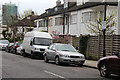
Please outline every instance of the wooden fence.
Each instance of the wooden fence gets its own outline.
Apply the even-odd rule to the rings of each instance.
[[[86,58],[90,59],[97,60],[102,57],[103,57],[103,36],[89,36],[88,44],[87,45],[87,49],[85,55],[86,53]],[[106,42],[105,40],[106,44],[105,48],[106,46],[106,55],[109,56],[110,56],[114,53],[112,52],[120,51],[120,35],[108,35],[110,36],[106,36]],[[72,38],[72,43],[75,48],[79,48],[79,43],[80,45],[79,40],[81,38]]]

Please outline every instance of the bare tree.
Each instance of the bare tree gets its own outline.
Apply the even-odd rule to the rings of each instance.
[[[87,26],[88,31],[91,33],[93,33],[97,35],[103,35],[102,22],[105,20],[103,19],[105,18],[101,17],[99,18],[94,22],[96,23],[91,23],[88,25]],[[114,34],[115,30],[113,27],[115,27],[116,23],[115,19],[115,15],[113,14],[114,13],[110,14],[110,16],[107,16],[106,27],[106,33],[109,34]]]
[[[36,14],[37,16],[37,12],[35,12],[31,9],[29,9],[27,10],[23,12],[25,13],[21,14],[21,19],[22,19],[30,15],[32,15],[33,11],[35,16]]]

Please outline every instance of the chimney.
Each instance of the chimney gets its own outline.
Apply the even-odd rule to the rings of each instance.
[[[60,6],[61,5],[61,1],[59,0],[56,1],[56,6]]]
[[[34,10],[33,12],[32,10],[31,15],[35,15]]]

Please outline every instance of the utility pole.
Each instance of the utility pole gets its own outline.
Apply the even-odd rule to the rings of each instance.
[[[106,43],[105,44],[106,35],[106,25],[105,27],[106,23],[106,12],[107,8],[106,4],[106,0],[105,0],[104,5],[104,21],[105,23],[103,31],[103,57],[107,56],[106,55],[106,47],[105,49]]]

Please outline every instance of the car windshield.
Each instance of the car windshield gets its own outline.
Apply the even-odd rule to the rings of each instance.
[[[8,44],[11,46],[15,44],[13,43]]]
[[[34,37],[34,42],[33,40],[34,45],[40,45],[49,46],[52,42],[52,40],[51,39],[41,38],[36,37],[35,39]]]
[[[57,45],[56,47],[58,51],[66,51],[73,52],[77,52],[76,49],[71,45],[65,44],[63,45]]]
[[[0,43],[5,44],[9,44],[9,41],[7,40],[0,40]]]

